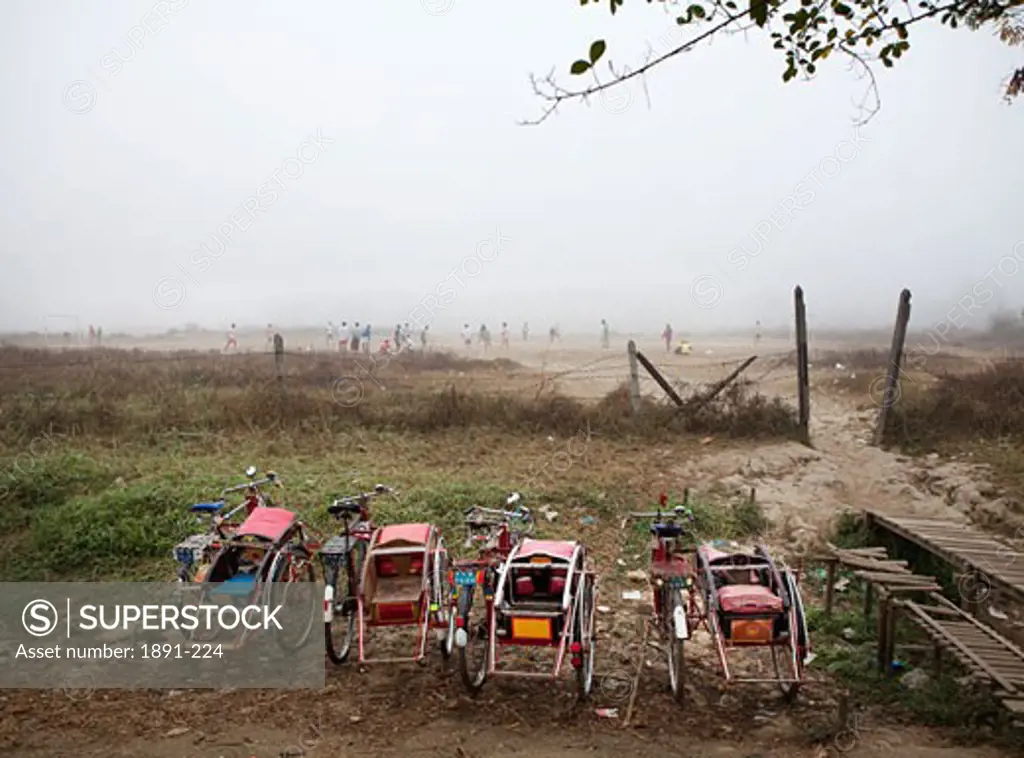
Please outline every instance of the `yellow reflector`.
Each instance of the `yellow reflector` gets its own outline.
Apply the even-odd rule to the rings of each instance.
[[[551,619],[519,618],[512,617],[511,621],[512,625],[512,637],[517,638],[526,639],[551,640],[552,630]]]
[[[537,556],[530,559],[530,563],[535,564],[550,564],[552,560],[548,557],[544,556]]]

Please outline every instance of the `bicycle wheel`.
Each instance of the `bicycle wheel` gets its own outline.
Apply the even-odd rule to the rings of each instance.
[[[579,643],[579,655],[581,659],[581,665],[576,669],[577,689],[578,698],[582,700],[588,698],[592,690],[593,682],[594,659],[593,628],[594,596],[593,582],[590,576],[582,574],[578,589],[580,596],[577,603],[577,616],[574,642]]]
[[[662,589],[663,595],[662,607],[664,611],[663,632],[665,639],[670,685],[673,696],[677,702],[682,703],[685,691],[685,667],[684,648],[685,640],[679,636],[676,626],[679,621],[676,615],[682,615],[681,623],[686,624],[686,608],[681,591],[667,586]]]
[[[284,628],[274,632],[275,641],[281,649],[287,652],[295,652],[306,644],[316,623],[318,601],[314,565],[304,545],[292,544],[284,546],[274,561],[270,574],[270,603],[284,605],[286,610],[296,614],[294,623],[285,623]]]
[[[356,633],[358,584],[365,552],[365,543],[359,542],[345,556],[344,562],[330,570],[325,591],[331,597],[325,599],[325,646],[329,658],[335,665],[341,665],[348,659]]]
[[[474,619],[472,614],[475,586],[464,586],[459,588],[459,594],[457,604],[457,617],[463,621],[460,631],[465,635],[465,644],[458,645],[458,656],[460,676],[464,685],[471,695],[477,695],[486,681],[490,659],[490,631],[486,614],[483,619]]]

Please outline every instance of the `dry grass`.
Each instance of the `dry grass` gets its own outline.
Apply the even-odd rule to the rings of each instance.
[[[905,387],[899,402],[892,409],[886,434],[889,441],[907,447],[935,447],[941,442],[956,440],[994,440],[1006,437],[1018,437],[1024,433],[1024,361],[1008,361],[991,365],[987,370],[963,374],[946,374],[924,391],[914,391],[913,387]]]
[[[738,383],[703,408],[682,413],[673,407],[648,402],[639,416],[631,413],[624,387],[612,392],[595,405],[554,392],[524,391],[538,386],[538,378],[513,362],[469,360],[442,353],[414,354],[375,361],[335,355],[286,355],[284,375],[279,380],[271,356],[184,352],[163,355],[140,351],[99,350],[70,354],[9,348],[0,350],[0,391],[6,399],[0,411],[0,428],[13,438],[25,440],[48,434],[141,438],[170,431],[190,433],[336,433],[359,428],[428,433],[441,429],[483,427],[511,432],[544,432],[572,435],[585,428],[597,433],[657,437],[682,432],[752,438],[796,435],[795,412],[779,400],[769,400]]]

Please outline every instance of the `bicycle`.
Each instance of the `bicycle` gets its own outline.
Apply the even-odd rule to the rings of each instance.
[[[223,541],[228,540],[240,524],[231,520],[244,510],[247,517],[260,507],[274,507],[273,500],[262,490],[265,485],[284,486],[280,478],[274,471],[268,471],[263,479],[255,479],[257,469],[250,465],[244,472],[250,481],[223,489],[218,499],[214,501],[192,504],[189,509],[201,524],[207,515],[209,520],[203,532],[193,535],[174,547],[174,555],[178,565],[178,581],[182,584],[188,584],[194,581],[197,571],[211,560]],[[240,492],[246,492],[243,502],[223,515],[219,514],[226,504],[227,496]]]
[[[462,681],[471,692],[479,691],[486,678],[489,664],[488,627],[497,579],[497,573],[506,561],[513,547],[533,532],[535,522],[529,509],[521,505],[521,495],[516,491],[506,497],[505,506],[513,510],[494,509],[475,506],[465,512],[464,520],[467,535],[464,547],[468,549],[476,548],[476,558],[454,561],[451,583],[453,588],[452,604],[456,622],[455,638]],[[473,624],[471,617],[477,587],[482,588],[486,609],[483,619]],[[477,663],[471,661],[470,641],[483,643],[482,659]]]
[[[667,496],[661,495],[658,510],[652,513],[629,513],[629,519],[654,519],[649,529],[652,536],[650,556],[649,581],[654,591],[652,601],[654,622],[665,643],[671,692],[678,702],[682,702],[684,691],[684,646],[692,628],[701,618],[697,602],[694,567],[692,557],[693,545],[683,546],[682,541],[687,532],[681,521],[692,523],[695,519],[692,510],[680,504],[666,512]]]
[[[378,483],[373,491],[336,499],[327,507],[328,513],[343,524],[342,532],[328,540],[321,549],[325,578],[324,608],[325,646],[329,658],[336,665],[342,665],[349,656],[356,631],[359,584],[368,544],[375,530],[369,510],[370,499],[393,492],[392,488]],[[336,642],[335,625],[342,636]]]

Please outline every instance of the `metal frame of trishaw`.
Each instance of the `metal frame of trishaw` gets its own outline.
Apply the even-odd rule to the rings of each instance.
[[[303,581],[315,585],[315,572],[312,556],[319,548],[317,541],[307,534],[305,526],[294,512],[283,508],[264,506],[255,509],[228,537],[217,542],[217,550],[210,562],[199,567],[190,584],[180,584],[180,603],[189,603],[189,594],[198,595],[197,605],[218,598],[224,598],[234,605],[264,604],[275,605],[286,601],[288,596],[280,597],[276,593],[288,593],[287,584]],[[316,620],[317,610],[315,595],[311,595],[309,624],[302,628],[298,640],[288,642],[279,631],[274,634],[278,646],[287,651],[294,651],[306,644]],[[249,630],[243,626],[232,643],[236,648],[242,646],[249,636]],[[203,642],[211,641],[197,630],[189,638]]]
[[[185,585],[191,583],[200,567],[210,562],[224,540],[229,540],[240,525],[231,520],[244,510],[248,517],[258,507],[273,506],[273,501],[261,490],[264,485],[283,486],[281,479],[274,471],[268,471],[263,479],[255,479],[258,470],[250,465],[245,472],[248,482],[223,489],[218,500],[193,504],[188,508],[201,523],[205,516],[210,519],[204,531],[190,536],[174,547],[174,557],[178,564],[177,578],[180,584]],[[220,515],[226,503],[226,495],[245,491],[245,497],[241,503],[225,514]]]
[[[462,649],[474,642],[484,644],[484,655],[475,676],[463,679],[472,695],[478,693],[489,676],[501,676],[538,679],[551,681],[559,679],[567,654],[576,673],[577,693],[581,699],[588,697],[593,687],[594,655],[594,624],[596,605],[596,575],[588,566],[586,548],[578,542],[524,539],[513,546],[499,569],[485,569],[482,583],[485,605],[485,615],[481,622],[461,616],[456,621],[457,626],[467,632],[456,636],[456,642]],[[499,668],[499,648],[505,645],[555,648],[554,668],[550,673]],[[470,572],[463,572],[457,579],[461,591],[474,591],[479,579]]]
[[[713,541],[698,545],[695,554],[696,580],[694,590],[699,593],[704,610],[702,621],[715,640],[716,650],[726,683],[776,684],[788,700],[794,699],[805,680],[805,667],[811,656],[810,639],[796,572],[785,565],[778,565],[763,545],[757,545],[751,551],[727,552],[720,550]],[[729,667],[729,651],[759,647],[770,648],[775,674],[774,678],[734,677]],[[780,653],[783,649],[787,666],[780,666]]]
[[[440,530],[432,524],[417,523],[385,526],[377,528],[370,539],[360,574],[356,611],[359,664],[426,662],[429,631],[435,629],[442,657],[447,660],[452,654],[455,625],[450,610],[452,592],[449,580],[447,551]],[[365,637],[368,629],[380,627],[410,627],[418,628],[412,657],[367,658],[365,654]]]

